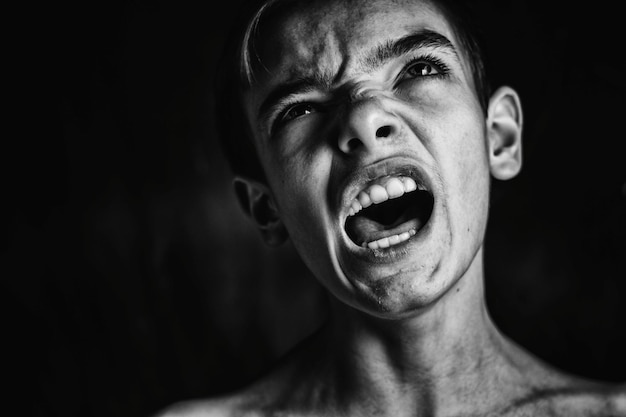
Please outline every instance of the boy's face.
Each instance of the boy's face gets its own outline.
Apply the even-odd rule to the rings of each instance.
[[[488,208],[489,164],[487,153],[485,116],[478,101],[467,62],[450,25],[436,8],[423,1],[370,0],[366,1],[302,2],[275,20],[264,24],[256,45],[266,71],[259,71],[256,84],[243,96],[259,156],[267,176],[270,195],[294,245],[309,268],[328,289],[347,304],[381,317],[402,317],[438,299],[465,273],[482,246]],[[354,214],[354,200],[367,204],[373,205]]]

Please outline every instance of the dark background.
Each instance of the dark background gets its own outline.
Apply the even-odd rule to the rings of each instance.
[[[211,78],[216,55],[238,1],[222,2],[137,1],[34,4],[6,13],[11,24],[5,51],[5,85],[17,94],[4,96],[8,107],[3,149],[5,225],[2,243],[3,373],[11,388],[6,402],[33,416],[145,416],[174,401],[225,392],[249,381],[324,319],[325,296],[289,246],[269,250],[235,204],[228,182],[229,172],[216,145],[211,117]],[[519,90],[524,106],[526,123],[523,173],[516,180],[494,184],[493,204],[486,244],[487,301],[501,330],[540,357],[568,371],[596,379],[626,382],[626,302],[626,161],[624,125],[626,88],[622,31],[616,23],[617,8],[598,1],[584,8],[545,6],[545,0],[495,2],[488,55],[497,63],[491,75]]]

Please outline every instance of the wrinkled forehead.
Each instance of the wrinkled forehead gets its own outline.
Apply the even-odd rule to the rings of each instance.
[[[287,78],[305,77],[321,73],[337,75],[341,72],[357,71],[356,64],[367,51],[378,45],[420,30],[430,30],[444,35],[458,48],[452,29],[442,13],[430,2],[422,0],[318,0],[316,1],[296,1],[283,3],[262,19],[254,44],[255,52],[261,63],[261,79],[266,78],[262,75],[274,76],[278,73]]]

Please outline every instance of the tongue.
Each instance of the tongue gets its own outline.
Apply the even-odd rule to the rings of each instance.
[[[389,200],[381,204],[368,207],[357,214],[348,218],[346,224],[346,231],[351,239],[358,245],[375,241],[383,238],[401,234],[412,230],[416,232],[429,220],[433,207],[434,200],[432,194],[424,191],[408,194],[397,199]]]
[[[386,230],[386,226],[382,224],[368,218],[361,216],[357,216],[352,220],[350,229],[354,232],[356,240],[364,240],[372,234]]]
[[[349,219],[347,230],[349,235],[354,242],[360,245],[364,242],[371,242],[386,237],[407,232],[412,229],[418,230],[421,224],[419,219],[405,213],[397,218],[393,223],[388,224],[384,224],[364,216],[355,216]]]

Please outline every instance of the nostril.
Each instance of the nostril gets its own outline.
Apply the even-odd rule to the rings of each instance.
[[[383,126],[377,129],[376,132],[376,137],[379,138],[383,138],[388,137],[391,133],[391,127],[387,125],[388,126]]]
[[[347,147],[347,151],[350,152],[354,151],[361,146],[361,141],[357,138],[352,138],[346,143]]]

